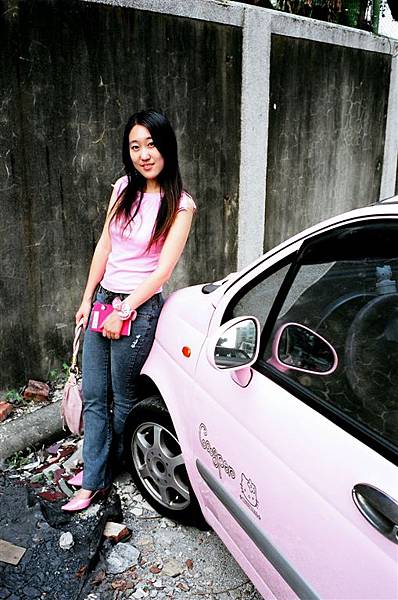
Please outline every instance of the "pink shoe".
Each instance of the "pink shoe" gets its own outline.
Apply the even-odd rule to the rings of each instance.
[[[67,483],[74,486],[79,487],[81,487],[83,483],[83,470],[81,470],[75,475],[69,479],[68,479]]]
[[[83,510],[89,507],[93,500],[98,497],[104,495],[106,490],[98,490],[94,491],[90,497],[81,499],[79,498],[72,498],[71,500],[61,507],[62,510],[72,512]]]

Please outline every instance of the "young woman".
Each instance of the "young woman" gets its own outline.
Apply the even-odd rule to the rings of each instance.
[[[103,231],[95,250],[82,303],[76,314],[76,324],[82,320],[86,329],[83,348],[84,441],[83,448],[84,476],[75,476],[70,482],[83,487],[62,508],[68,511],[81,510],[89,506],[95,495],[110,485],[115,465],[120,464],[123,448],[123,430],[128,415],[136,399],[136,380],[153,343],[157,321],[163,302],[161,293],[163,284],[169,279],[186,243],[196,207],[191,197],[183,191],[178,162],[176,136],[167,118],[153,109],[133,114],[126,124],[122,151],[126,175],[115,183]],[[100,332],[93,331],[93,295],[98,286],[95,302],[112,305],[113,310],[105,320]],[[122,335],[127,322],[131,321],[130,335]]]

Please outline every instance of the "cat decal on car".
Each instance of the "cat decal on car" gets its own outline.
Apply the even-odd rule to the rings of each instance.
[[[255,508],[258,508],[259,504],[257,496],[257,490],[256,486],[251,479],[247,477],[243,472],[241,476],[240,486],[241,490],[240,498],[245,504],[253,513],[259,520],[261,517]]]

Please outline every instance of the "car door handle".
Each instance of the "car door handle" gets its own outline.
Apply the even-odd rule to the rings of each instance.
[[[354,486],[352,492],[353,499],[358,509],[367,520],[374,527],[383,535],[391,541],[398,544],[398,502],[377,488],[371,485],[361,483]]]

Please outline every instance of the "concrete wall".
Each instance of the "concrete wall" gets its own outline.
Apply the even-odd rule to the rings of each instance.
[[[198,201],[200,212],[184,258],[170,287],[214,279],[260,256],[264,247],[325,216],[394,194],[396,184],[398,135],[398,43],[363,32],[224,0],[0,0],[0,50],[4,67],[0,71],[0,86],[4,92],[0,106],[0,199],[2,275],[0,279],[0,358],[2,362],[0,385],[17,385],[30,376],[45,378],[48,370],[67,356],[71,333],[71,322],[83,286],[90,257],[102,223],[112,181],[121,174],[120,139],[124,121],[130,112],[149,105],[162,107],[175,125],[180,142],[182,171],[188,188]],[[340,164],[336,143],[343,141],[347,125],[356,138],[344,146],[345,158],[353,165],[338,179],[335,172]],[[297,203],[303,210],[287,212],[292,192],[282,193],[283,173],[294,186],[305,173]],[[280,139],[300,133],[300,143],[289,149],[288,168],[281,169]],[[308,120],[308,103],[297,90],[306,88],[317,94],[317,116]],[[311,142],[326,139],[319,160],[321,175],[308,168],[315,155]],[[361,148],[359,122],[370,126],[376,142]],[[274,115],[272,97],[288,100],[285,109]],[[325,101],[333,114],[329,128],[321,117]],[[361,109],[348,110],[350,85]],[[332,74],[336,104],[332,104],[328,80]],[[366,194],[362,175],[366,174],[371,193]],[[296,108],[293,130],[287,117]],[[335,160],[328,173],[327,166],[333,153]],[[354,156],[361,149],[361,162]],[[306,154],[298,150],[310,146]]]
[[[351,208],[363,206],[375,202],[380,194],[391,61],[391,55],[273,34],[271,45],[268,157],[264,249],[269,249],[288,237],[321,220]]]
[[[207,278],[211,280],[236,267],[237,207],[239,172],[241,50],[242,30],[225,25],[109,6],[66,0],[14,0],[0,3],[0,51],[3,66],[0,70],[2,97],[0,104],[0,242],[1,264],[0,387],[20,385],[29,377],[46,378],[50,368],[62,364],[69,352],[74,314],[79,304],[94,246],[99,236],[113,182],[122,174],[121,139],[125,121],[133,111],[150,106],[161,107],[175,126],[180,145],[181,167],[186,186],[197,200],[199,213],[187,250],[170,287],[180,287]]]

